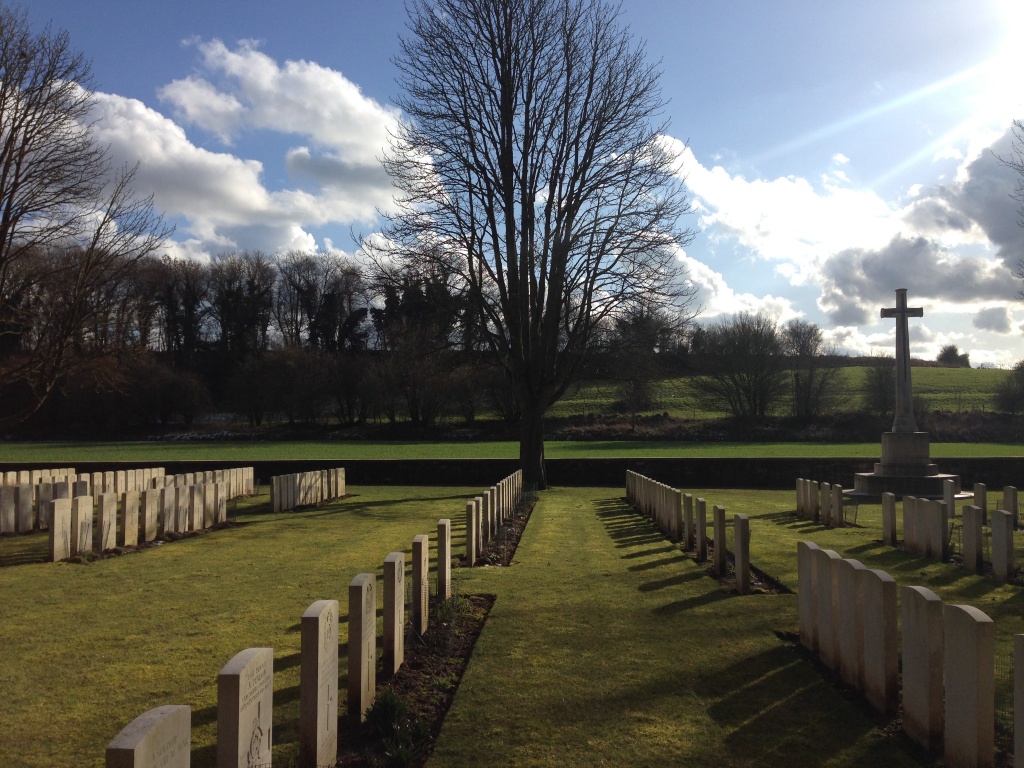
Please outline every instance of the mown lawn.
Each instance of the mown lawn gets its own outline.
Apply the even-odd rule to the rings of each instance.
[[[521,766],[907,766],[920,764],[884,734],[866,706],[843,695],[779,638],[797,630],[796,594],[737,596],[710,577],[627,505],[618,489],[555,489],[542,494],[511,568],[456,569],[457,591],[498,595],[495,604],[429,764],[436,766],[516,765]],[[434,532],[438,517],[452,518],[454,554],[464,551],[463,501],[479,488],[375,488],[350,486],[350,498],[315,509],[277,515],[267,513],[265,497],[241,505],[237,517],[247,525],[88,565],[42,563],[1,566],[0,697],[4,702],[5,736],[0,742],[0,766],[102,766],[104,745],[137,714],[160,704],[183,703],[193,707],[193,765],[200,768],[214,763],[217,671],[246,646],[275,648],[275,764],[289,766],[297,753],[299,618],[309,603],[329,596],[343,601],[348,580],[364,570],[378,573],[388,551],[409,550],[413,535]],[[793,492],[696,489],[708,502],[751,517],[753,565],[796,588],[796,542],[805,537],[888,572],[902,584],[924,584],[947,600],[974,604],[995,618],[1003,666],[1012,633],[1024,631],[1021,591],[880,545],[878,507],[860,507],[857,527],[832,530],[793,517]],[[42,535],[0,540],[0,563],[21,562]],[[340,690],[346,690],[346,622],[342,620]]]
[[[84,461],[122,461],[158,463],[165,461],[353,460],[362,459],[462,459],[485,458],[518,459],[520,446],[514,442],[317,441],[287,442],[196,442],[24,443],[0,442],[0,462],[47,462],[56,466]],[[763,457],[876,457],[880,455],[880,443],[792,443],[625,441],[547,441],[545,448],[547,458],[657,457],[671,458],[720,457],[758,458]],[[1024,446],[1017,444],[976,443],[932,443],[932,458],[1023,456]]]

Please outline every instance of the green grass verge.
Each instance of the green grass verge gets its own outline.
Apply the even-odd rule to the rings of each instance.
[[[907,766],[919,764],[884,736],[864,705],[843,696],[775,635],[797,630],[795,594],[736,596],[715,582],[628,506],[616,489],[555,489],[542,495],[511,568],[456,569],[460,593],[495,593],[498,598],[442,732],[431,766],[498,764],[525,766]],[[479,489],[350,487],[351,498],[318,509],[275,515],[266,512],[266,497],[241,504],[238,515],[247,525],[88,565],[38,563],[0,568],[3,620],[0,624],[0,691],[3,695],[6,735],[0,742],[0,766],[102,766],[104,745],[139,713],[165,703],[193,706],[193,766],[214,765],[217,671],[246,646],[275,648],[275,764],[289,765],[297,753],[300,615],[311,602],[330,596],[343,601],[349,579],[361,571],[378,573],[389,550],[409,550],[413,535],[434,531],[437,517],[452,518],[454,552],[464,549],[463,500]],[[796,541],[807,538],[892,574],[900,584],[927,585],[946,600],[976,605],[995,619],[1002,681],[1011,637],[1024,629],[1021,590],[880,545],[880,508],[862,505],[856,528],[828,529],[793,517],[793,492],[691,490],[734,513],[750,515],[752,562],[794,589],[796,585]],[[43,535],[0,539],[0,564],[30,561]],[[340,690],[346,689],[344,620]]]
[[[517,442],[494,442],[330,441],[226,443],[197,442],[25,443],[0,442],[0,462],[48,462],[58,464],[85,461],[125,461],[140,462],[187,461],[331,460],[382,459],[462,459],[485,458],[516,459],[520,455]],[[772,443],[724,442],[702,443],[660,441],[548,441],[545,447],[547,458],[674,457],[682,458],[847,457],[853,458],[876,457],[880,455],[880,443]],[[987,457],[1024,456],[1024,446],[1015,444],[973,443],[932,443],[932,458]]]
[[[192,707],[193,767],[204,768],[215,764],[217,673],[232,656],[247,647],[274,647],[275,662],[274,764],[286,766],[297,757],[299,690],[300,617],[309,604],[321,598],[340,599],[342,616],[347,615],[347,584],[359,572],[375,572],[381,579],[384,557],[393,550],[411,554],[411,539],[420,532],[435,535],[438,517],[457,518],[466,498],[480,489],[452,488],[373,488],[349,486],[350,498],[311,510],[274,515],[267,512],[267,496],[239,506],[239,518],[248,525],[202,535],[135,554],[82,565],[43,563],[0,568],[0,649],[0,698],[3,702],[5,736],[0,741],[0,765],[22,767],[103,766],[105,745],[129,722],[148,709],[165,704],[187,704]],[[0,562],[9,562],[13,549],[23,558],[27,549],[45,553],[45,533],[0,540]],[[346,691],[346,622],[340,626],[341,691]],[[454,544],[464,548],[463,527]]]

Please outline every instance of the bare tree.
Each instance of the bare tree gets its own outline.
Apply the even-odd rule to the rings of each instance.
[[[617,6],[598,0],[410,0],[408,31],[396,61],[404,94],[397,101],[408,119],[399,126],[384,165],[401,191],[398,213],[390,217],[384,235],[399,259],[447,258],[453,265],[487,344],[507,371],[521,410],[520,456],[525,482],[545,488],[544,415],[578,373],[595,328],[637,297],[666,304],[689,298],[680,285],[678,249],[694,236],[677,222],[690,208],[678,176],[679,158],[665,139],[658,67],[647,62],[644,49],[621,23]]]
[[[800,419],[814,419],[832,407],[841,395],[842,385],[842,368],[827,365],[826,358],[835,354],[834,350],[826,344],[820,328],[815,324],[799,320],[792,320],[783,326],[781,333],[784,353],[789,357],[793,386],[793,415]]]
[[[697,363],[704,375],[691,379],[691,386],[699,402],[708,410],[724,410],[739,418],[762,418],[774,411],[785,388],[785,361],[783,344],[775,320],[763,314],[742,313],[703,328]]]
[[[24,10],[0,5],[0,386],[16,394],[0,418],[0,424],[19,422],[38,409],[65,375],[81,360],[82,330],[108,309],[103,299],[118,294],[105,288],[129,275],[137,261],[160,248],[170,232],[152,209],[151,199],[138,199],[132,187],[135,168],[112,169],[106,150],[94,141],[90,112],[93,105],[89,64],[81,53],[73,51],[65,31],[33,33]]]

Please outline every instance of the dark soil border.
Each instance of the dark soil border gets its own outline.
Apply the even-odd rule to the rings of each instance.
[[[419,719],[427,725],[430,735],[426,749],[414,765],[424,765],[432,752],[475,646],[497,597],[489,594],[453,595],[456,607],[453,620],[445,622],[439,618],[436,599],[432,598],[428,632],[420,638],[407,628],[404,662],[396,674],[377,688],[377,695],[391,689],[407,706],[410,719]],[[385,764],[382,740],[370,727],[343,717],[340,723],[337,768],[378,768]],[[536,496],[526,496],[477,562],[477,566],[487,565],[507,567],[513,564],[515,553],[536,503]],[[457,567],[466,567],[464,557]],[[378,680],[384,671],[378,666]]]

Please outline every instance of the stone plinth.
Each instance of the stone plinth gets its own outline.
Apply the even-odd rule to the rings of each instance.
[[[888,432],[882,434],[882,461],[875,464],[873,473],[857,473],[854,478],[854,489],[845,495],[867,499],[880,498],[883,493],[890,492],[898,497],[911,496],[934,499],[943,499],[948,497],[946,481],[953,481],[954,497],[962,499],[970,496],[961,492],[961,484],[959,475],[940,474],[936,465],[930,461],[928,432]]]

